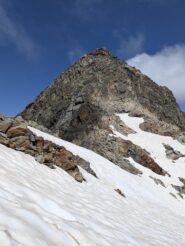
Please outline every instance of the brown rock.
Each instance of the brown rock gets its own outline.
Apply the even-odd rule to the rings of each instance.
[[[65,170],[67,171],[75,169],[76,165],[72,154],[64,149],[65,148],[61,148],[55,155],[55,157],[54,157],[56,165],[61,167]]]
[[[116,192],[123,197],[126,197],[123,192],[119,189],[115,189]]]
[[[131,158],[133,158],[134,161],[144,166],[145,167],[150,169],[154,172],[160,175],[164,175],[163,176],[167,174],[167,172],[160,167],[152,158],[152,157],[149,156],[148,152],[147,152],[140,147],[133,144],[131,144],[131,146],[129,148],[128,153]]]
[[[0,133],[0,144],[2,144],[6,146],[10,145],[9,144],[9,140],[6,135],[7,134],[4,134]]]
[[[167,158],[172,160],[176,160],[180,158],[185,157],[185,155],[183,154],[179,151],[173,149],[170,145],[164,144],[163,145],[165,149],[166,156]]]
[[[84,180],[83,176],[79,170],[78,167],[73,168],[75,169],[69,170],[68,171],[68,172],[75,180],[79,182],[83,182]]]
[[[28,133],[27,126],[26,124],[22,124],[17,126],[12,127],[7,131],[7,135],[9,138],[13,138],[26,135]]]
[[[5,133],[6,133],[8,129],[12,126],[12,120],[7,118],[8,119],[6,119],[2,121],[0,121],[0,132]]]
[[[2,119],[4,123],[0,125],[3,132],[7,130],[7,134],[0,132],[0,143],[9,147],[16,150],[21,151],[32,156],[34,156],[37,161],[51,168],[55,168],[55,165],[65,170],[66,171],[79,182],[81,182],[84,180],[82,174],[78,168],[76,160],[74,155],[63,147],[58,146],[55,144],[40,137],[35,136],[31,131],[27,129],[27,124],[19,117],[14,120],[7,119],[4,122],[4,118]]]
[[[160,185],[164,187],[165,189],[166,187],[163,181],[154,177],[150,176],[149,177],[158,185]]]

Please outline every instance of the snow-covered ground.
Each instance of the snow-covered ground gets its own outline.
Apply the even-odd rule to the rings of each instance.
[[[171,187],[171,183],[181,185],[177,178],[185,176],[184,157],[173,163],[165,157],[165,150],[161,143],[168,143],[175,149],[185,153],[185,147],[172,139],[141,131],[138,126],[142,119],[130,117],[126,114],[121,114],[121,119],[138,133],[125,137],[114,131],[115,135],[128,139],[148,150],[160,165],[172,175],[172,177],[162,177],[136,163],[133,163],[144,173],[141,177],[130,174],[94,152],[62,140],[30,127],[34,133],[58,144],[88,161],[99,178],[95,178],[81,169],[87,181],[80,184],[65,172],[58,168],[53,170],[36,162],[33,157],[0,145],[0,246],[75,246],[79,245],[84,246],[144,246],[148,245],[159,246],[177,246],[185,245],[185,200],[180,198],[176,199],[168,193],[172,191],[175,195],[175,190]],[[163,180],[167,188],[155,184],[150,175]],[[113,190],[118,188],[126,194],[126,199]]]
[[[165,148],[164,148],[163,144],[170,145],[174,150],[179,151],[183,154],[185,154],[185,146],[176,140],[171,137],[166,136],[162,136],[148,132],[142,131],[138,126],[145,121],[141,118],[135,117],[130,117],[126,113],[122,114],[117,114],[123,122],[138,133],[134,134],[129,134],[127,138],[118,132],[114,131],[115,136],[130,140],[135,144],[145,149],[150,153],[152,158],[165,170],[172,176],[170,177],[166,176],[162,177],[151,172],[150,173],[153,177],[160,178],[165,183],[166,187],[174,193],[174,188],[173,190],[171,184],[181,185],[183,184],[179,181],[179,177],[185,178],[185,157],[179,159],[174,161],[166,158]],[[135,163],[135,166],[139,168],[140,170],[144,170],[144,174],[149,174],[148,170],[142,168],[139,164]]]

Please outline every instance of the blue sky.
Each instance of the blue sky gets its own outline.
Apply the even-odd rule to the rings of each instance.
[[[136,66],[158,82],[160,84],[169,86],[173,90],[180,105],[185,111],[184,82],[185,74],[184,70],[185,60],[185,36],[184,32],[185,20],[185,0],[34,0],[30,1],[20,0],[0,0],[0,105],[0,112],[12,116],[23,110],[26,105],[35,99],[39,92],[49,85],[53,79],[83,54],[100,47],[106,47],[113,53],[131,64]]]

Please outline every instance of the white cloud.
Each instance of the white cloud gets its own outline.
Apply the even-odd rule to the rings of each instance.
[[[21,25],[15,24],[15,22],[8,14],[5,8],[3,6],[1,1],[0,4],[0,39],[1,43],[6,44],[7,44],[7,41],[13,44],[17,49],[20,52],[24,55],[25,55],[27,59],[31,60],[36,58],[38,55],[38,51],[37,47],[25,31]]]
[[[86,20],[88,20],[92,18],[97,18],[100,14],[100,8],[97,8],[98,6],[103,0],[75,0],[75,12],[79,18]]]
[[[138,55],[132,58],[127,61],[131,66],[134,66],[141,70],[143,73],[147,75],[156,82],[161,85],[166,86],[172,90],[179,103],[185,103],[185,45],[176,45],[172,46],[166,47],[162,50],[154,55],[150,55],[145,53]]]
[[[131,57],[142,52],[143,51],[144,43],[144,35],[142,33],[136,34],[138,35],[128,37],[128,39],[124,39],[117,33],[118,38],[120,39],[120,43],[119,47],[117,51],[117,55],[121,57]]]

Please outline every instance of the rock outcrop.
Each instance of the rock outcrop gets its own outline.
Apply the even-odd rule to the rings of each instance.
[[[58,146],[51,142],[45,140],[41,137],[38,137],[31,132],[28,128],[28,123],[23,120],[19,117],[18,119],[13,119],[4,117],[0,119],[0,143],[8,147],[16,150],[21,151],[34,157],[38,162],[47,166],[51,168],[55,168],[55,166],[60,167],[71,175],[76,180],[80,182],[84,180],[82,175],[79,170],[78,165],[80,165],[85,161],[80,158],[74,155],[63,147]],[[85,167],[83,164],[83,169],[87,169],[87,162]]]
[[[183,200],[185,193],[185,179],[180,177],[179,178],[179,179],[182,184],[180,187],[180,185],[176,185],[172,184],[172,187],[179,193],[177,193]]]
[[[164,187],[165,189],[166,187],[163,181],[154,177],[150,176],[149,176],[155,183],[156,185],[160,185]]]
[[[185,155],[183,154],[179,151],[173,149],[170,145],[164,144],[163,145],[165,149],[165,152],[168,159],[176,160],[180,158],[185,157]]]

